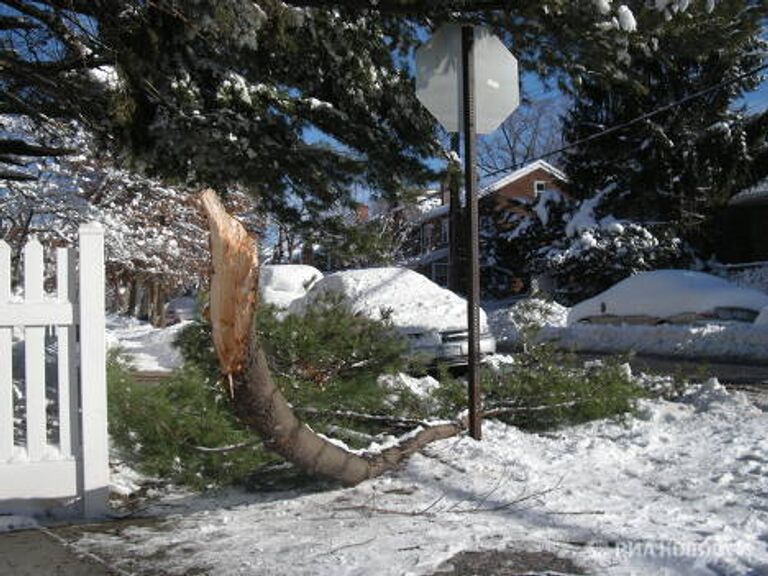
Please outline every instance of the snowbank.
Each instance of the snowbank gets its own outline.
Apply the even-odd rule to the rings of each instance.
[[[306,298],[292,303],[290,311],[302,314],[307,304],[315,301],[324,294],[331,293],[343,294],[352,311],[378,320],[388,316],[396,327],[408,333],[427,330],[442,331],[467,329],[467,302],[452,292],[442,288],[422,275],[404,268],[373,268],[340,272],[327,276],[318,282],[307,294]],[[485,313],[481,308],[480,315],[481,332],[488,331],[488,325]]]
[[[539,329],[545,327],[560,327],[565,326],[568,312],[567,308],[555,302],[536,298],[528,298],[514,303],[510,307],[498,309],[489,314],[489,323],[493,334],[499,342],[515,343],[523,338],[526,331]]]
[[[112,559],[133,572],[233,574],[360,575],[430,574],[458,551],[507,548],[543,550],[572,559],[593,574],[735,575],[764,574],[768,565],[768,511],[765,506],[768,471],[768,415],[752,407],[742,395],[731,395],[713,380],[684,396],[680,402],[642,401],[638,415],[625,422],[601,421],[544,435],[530,434],[496,422],[485,423],[482,443],[466,438],[445,440],[414,456],[401,471],[348,489],[260,494],[229,492],[205,498],[166,499],[154,510],[168,516],[157,526],[136,526],[118,531],[85,533],[76,546]]]
[[[648,326],[610,325],[576,325],[568,327],[546,327],[537,335],[540,339],[550,341],[561,348],[583,351],[614,353],[633,352],[641,354],[659,355],[686,358],[706,358],[712,361],[768,361],[768,329],[764,326],[735,322],[713,322],[699,325],[664,325]]]
[[[107,315],[106,332],[107,344],[110,349],[117,348],[121,349],[134,370],[142,372],[158,372],[171,371],[180,366],[183,361],[180,352],[173,346],[173,342],[181,330],[189,323],[181,322],[166,328],[155,328],[150,324],[131,317],[115,315]]]

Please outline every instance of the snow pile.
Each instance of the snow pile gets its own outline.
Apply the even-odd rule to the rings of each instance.
[[[546,327],[558,327],[565,326],[568,309],[555,302],[536,298],[530,298],[515,302],[511,307],[498,309],[489,315],[489,323],[493,334],[498,342],[517,342],[522,340],[526,332],[533,331]]]
[[[172,371],[181,365],[182,359],[180,352],[172,345],[179,332],[189,323],[184,321],[166,328],[156,328],[147,322],[143,322],[131,317],[115,315],[107,315],[106,334],[107,344],[110,349],[118,348],[122,351],[133,369],[140,372],[159,372]]]
[[[39,525],[33,518],[25,516],[0,514],[0,534],[18,530],[24,530],[38,528]]]
[[[615,285],[601,294],[575,305],[568,314],[568,324],[571,325],[585,318],[605,315],[612,316],[643,316],[662,319],[670,318],[682,314],[695,314],[712,313],[718,307],[733,307],[759,311],[768,305],[768,294],[754,290],[737,287],[720,278],[703,273],[685,270],[658,270],[637,274]]]
[[[326,293],[342,294],[351,311],[375,319],[389,318],[398,329],[407,332],[460,330],[467,328],[467,302],[452,292],[439,286],[424,276],[408,269],[394,267],[344,271],[327,276],[321,280],[309,291],[304,299],[295,301],[289,311],[301,314],[308,306]],[[485,332],[489,329],[485,313],[481,308],[480,313],[481,331]]]
[[[433,393],[441,384],[431,376],[427,376],[419,378],[402,373],[392,375],[382,375],[378,378],[377,383],[384,388],[394,390],[407,390],[423,401],[429,401]]]
[[[260,271],[259,286],[260,299],[263,303],[273,305],[282,309],[288,308],[293,301],[304,297],[308,289],[324,276],[321,271],[309,265],[291,264],[271,265],[263,266]]]
[[[738,268],[730,268],[725,271],[726,276],[729,281],[739,286],[768,292],[768,265],[761,265],[752,267]]]
[[[625,422],[600,421],[544,435],[529,434],[499,423],[486,422],[483,442],[453,438],[431,445],[399,471],[352,488],[273,494],[224,493],[207,498],[166,498],[155,511],[166,515],[165,522],[100,533],[89,530],[77,544],[80,549],[101,555],[134,572],[231,574],[376,575],[429,574],[459,551],[512,548],[548,552],[571,559],[592,574],[734,575],[763,574],[768,568],[768,511],[765,506],[768,472],[768,415],[751,407],[741,395],[730,395],[714,380],[684,396],[682,402],[642,401],[638,415]]]
[[[697,325],[577,325],[565,327],[545,327],[538,335],[539,339],[553,342],[557,347],[570,350],[611,353],[634,352],[640,354],[690,358],[705,358],[710,361],[768,361],[768,330],[763,326],[738,322],[711,322]]]

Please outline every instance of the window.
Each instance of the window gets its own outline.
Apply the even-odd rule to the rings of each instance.
[[[539,195],[539,194],[544,192],[546,188],[546,182],[542,181],[535,181],[534,184],[534,191],[535,195]]]

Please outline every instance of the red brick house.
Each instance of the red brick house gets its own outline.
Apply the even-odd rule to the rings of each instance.
[[[564,193],[567,185],[567,177],[562,171],[545,161],[537,160],[513,172],[481,190],[478,195],[481,218],[481,229],[490,226],[503,226],[507,219],[503,217],[510,212],[529,213],[538,195],[548,190],[553,190]],[[421,200],[415,228],[410,245],[408,265],[444,287],[447,283],[448,265],[449,217],[449,195],[446,189],[425,194]],[[509,271],[498,270],[502,274],[513,274]]]

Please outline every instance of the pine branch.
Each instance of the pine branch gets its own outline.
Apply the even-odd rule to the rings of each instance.
[[[518,3],[508,0],[285,0],[286,4],[300,7],[329,9],[342,8],[358,11],[373,11],[390,14],[401,14],[423,15],[436,12],[469,12],[511,9]]]
[[[0,15],[0,30],[6,31],[9,30],[23,30],[21,29],[29,30],[39,28],[39,25],[20,16]]]
[[[0,170],[0,180],[20,182],[25,181],[33,181],[37,179],[37,176],[21,172]]]
[[[60,147],[31,144],[19,139],[0,139],[0,155],[34,156],[35,157],[70,155],[76,153],[77,149]]]

